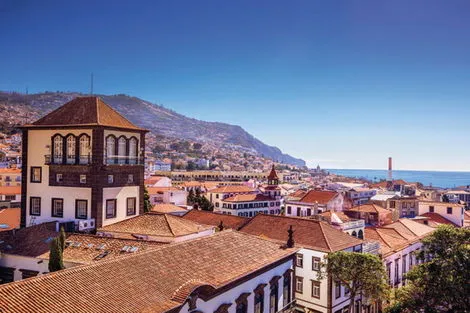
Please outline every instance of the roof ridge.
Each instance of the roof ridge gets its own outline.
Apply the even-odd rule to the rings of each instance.
[[[168,214],[164,214],[165,220],[172,235],[176,237],[176,235],[172,228],[172,224],[171,226],[170,223],[168,219]]]
[[[99,126],[100,122],[99,124],[100,118],[100,112],[99,101],[99,97],[97,97],[99,96],[95,97],[96,113],[96,122]]]
[[[323,228],[323,226],[321,222],[319,222],[320,227],[321,231],[322,234],[324,238],[329,250],[332,251],[333,251],[333,250],[330,244],[328,239],[327,238]]]
[[[377,227],[375,227],[371,229],[374,229],[377,234],[388,247],[392,249],[392,246],[387,242],[379,231]]]

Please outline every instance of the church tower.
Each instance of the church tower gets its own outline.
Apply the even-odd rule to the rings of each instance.
[[[280,199],[281,194],[281,190],[279,186],[279,178],[276,172],[274,164],[273,165],[271,171],[268,176],[267,179],[268,179],[268,183],[266,187],[264,187],[264,192],[266,196],[270,196],[274,199]]]

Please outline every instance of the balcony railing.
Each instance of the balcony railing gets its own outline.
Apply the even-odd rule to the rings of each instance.
[[[64,159],[62,155],[55,155],[53,156],[49,155],[45,155],[45,164],[48,165],[87,165],[91,164],[91,155],[82,155],[78,156],[78,161],[75,156],[71,157],[67,156],[64,161]]]
[[[110,165],[143,165],[144,163],[144,158],[142,157],[121,156],[120,156],[111,156],[105,158],[105,164]]]
[[[339,224],[342,230],[347,230],[355,228],[362,228],[366,225],[365,224],[364,220],[355,220],[357,221],[353,221],[345,222],[341,224]]]

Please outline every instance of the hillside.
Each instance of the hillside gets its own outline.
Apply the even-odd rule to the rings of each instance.
[[[239,126],[216,122],[208,122],[190,118],[163,107],[138,98],[120,94],[121,95],[97,95],[136,125],[148,129],[156,135],[161,135],[166,137],[184,139],[217,145],[231,146],[235,150],[244,150],[248,149],[270,158],[278,162],[301,166],[305,165],[305,161],[283,153],[279,148],[265,144],[247,132]],[[55,109],[64,103],[83,94],[71,92],[49,92],[38,94],[24,94],[0,92],[0,128],[6,129],[29,122],[33,121]]]

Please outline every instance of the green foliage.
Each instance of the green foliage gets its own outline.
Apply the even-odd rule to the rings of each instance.
[[[401,289],[398,298],[398,303],[403,308],[402,312],[415,312],[417,311],[429,313],[438,312],[450,312],[455,313],[466,312],[470,312],[470,303],[469,299],[470,291],[470,229],[460,228],[446,225],[440,227],[429,236],[423,240],[423,245],[421,250],[416,257],[425,262],[417,265],[410,271],[406,274],[407,285]]]
[[[381,259],[375,255],[365,253],[349,252],[340,251],[331,253],[326,257],[326,262],[322,264],[322,270],[318,272],[318,278],[321,279],[328,275],[334,281],[340,282],[350,290],[350,311],[351,313],[354,305],[354,300],[358,294],[362,293],[366,298],[373,301],[387,299],[389,292],[389,287],[386,281],[386,272]]]
[[[193,189],[190,189],[189,193],[188,191],[187,201],[188,205],[193,205],[195,201],[195,195]]]
[[[203,210],[209,211],[213,211],[214,206],[213,205],[205,196],[201,194],[201,191],[198,187],[194,193],[191,189],[188,194],[187,201],[189,205],[192,205]]]
[[[54,272],[65,268],[63,262],[63,250],[62,250],[59,237],[52,239],[50,246],[50,250],[49,261],[48,267],[50,272]]]
[[[145,186],[144,193],[144,212],[147,213],[151,211],[152,207],[150,200],[150,197],[147,189]]]
[[[62,251],[66,250],[65,249],[66,235],[63,227],[61,227],[59,235],[57,238],[58,238],[59,245]]]

